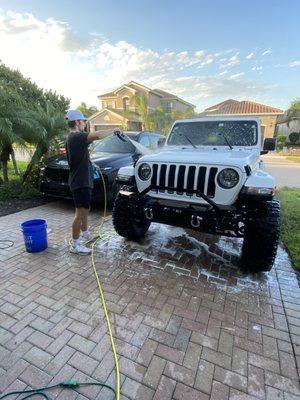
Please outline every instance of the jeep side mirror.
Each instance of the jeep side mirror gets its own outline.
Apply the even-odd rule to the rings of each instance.
[[[135,163],[142,155],[142,154],[137,151],[132,155],[132,158]]]
[[[274,151],[276,147],[276,138],[265,138],[264,140],[263,151],[262,149],[261,154],[266,154],[270,151]]]

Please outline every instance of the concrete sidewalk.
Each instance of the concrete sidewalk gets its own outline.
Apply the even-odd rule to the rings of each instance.
[[[270,273],[259,276],[244,276],[236,266],[241,244],[238,240],[211,237],[153,224],[146,239],[137,244],[113,235],[108,243],[101,243],[96,252],[97,269],[103,283],[119,357],[122,383],[122,399],[157,400],[277,399],[286,400],[300,399],[299,377],[300,359],[300,291],[297,278],[283,249],[279,250],[275,268]],[[99,302],[97,289],[89,257],[69,255],[67,243],[73,211],[68,203],[52,203],[0,218],[0,239],[14,240],[13,248],[0,251],[0,392],[52,384],[72,377],[81,381],[102,380],[114,385],[115,380],[114,365],[107,332]],[[46,218],[50,230],[48,251],[38,254],[25,253],[19,225],[24,219]],[[113,399],[108,389],[86,388],[78,392],[50,392],[50,398],[69,399]],[[101,214],[96,211],[91,214],[92,226],[98,226]],[[111,230],[109,221],[104,230]]]

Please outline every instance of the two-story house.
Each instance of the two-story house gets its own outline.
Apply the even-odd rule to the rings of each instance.
[[[142,123],[140,115],[137,112],[135,105],[135,96],[145,96],[148,103],[149,112],[154,111],[157,107],[161,107],[166,110],[166,112],[176,111],[185,112],[192,108],[195,109],[194,105],[172,94],[159,89],[151,89],[143,85],[133,81],[125,84],[113,91],[98,96],[101,104],[101,110],[96,113],[89,118],[90,127],[91,131],[120,127],[124,127],[128,130],[142,130]]]

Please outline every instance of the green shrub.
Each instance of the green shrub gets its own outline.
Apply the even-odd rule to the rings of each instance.
[[[40,162],[39,164],[34,166],[31,172],[26,180],[26,184],[28,184],[33,187],[37,189],[38,189],[39,185],[39,181],[41,164]]]
[[[299,132],[293,132],[289,134],[289,139],[290,143],[295,144],[298,142],[299,142],[300,135]]]
[[[40,194],[39,190],[37,188],[27,184],[25,185],[23,185],[22,190],[19,196],[19,199],[28,199],[36,197],[38,197]]]
[[[286,143],[286,139],[287,139],[285,135],[279,135],[277,138],[277,148],[278,150],[282,150]]]
[[[33,198],[39,196],[39,190],[31,184],[22,184],[20,180],[13,180],[0,186],[0,201],[5,201],[13,199],[26,199]]]

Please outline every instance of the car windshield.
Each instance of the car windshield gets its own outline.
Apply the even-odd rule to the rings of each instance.
[[[94,142],[94,145],[92,151],[94,153],[106,152],[107,153],[133,153],[135,152],[135,148],[132,144],[128,142],[124,142],[114,135],[111,135],[99,141]]]
[[[256,145],[258,140],[257,123],[253,121],[198,121],[196,122],[187,122],[175,124],[170,134],[168,141],[168,145],[190,145],[190,141],[196,146],[228,146],[229,142],[231,146],[252,146]],[[228,143],[226,141],[227,138]]]

